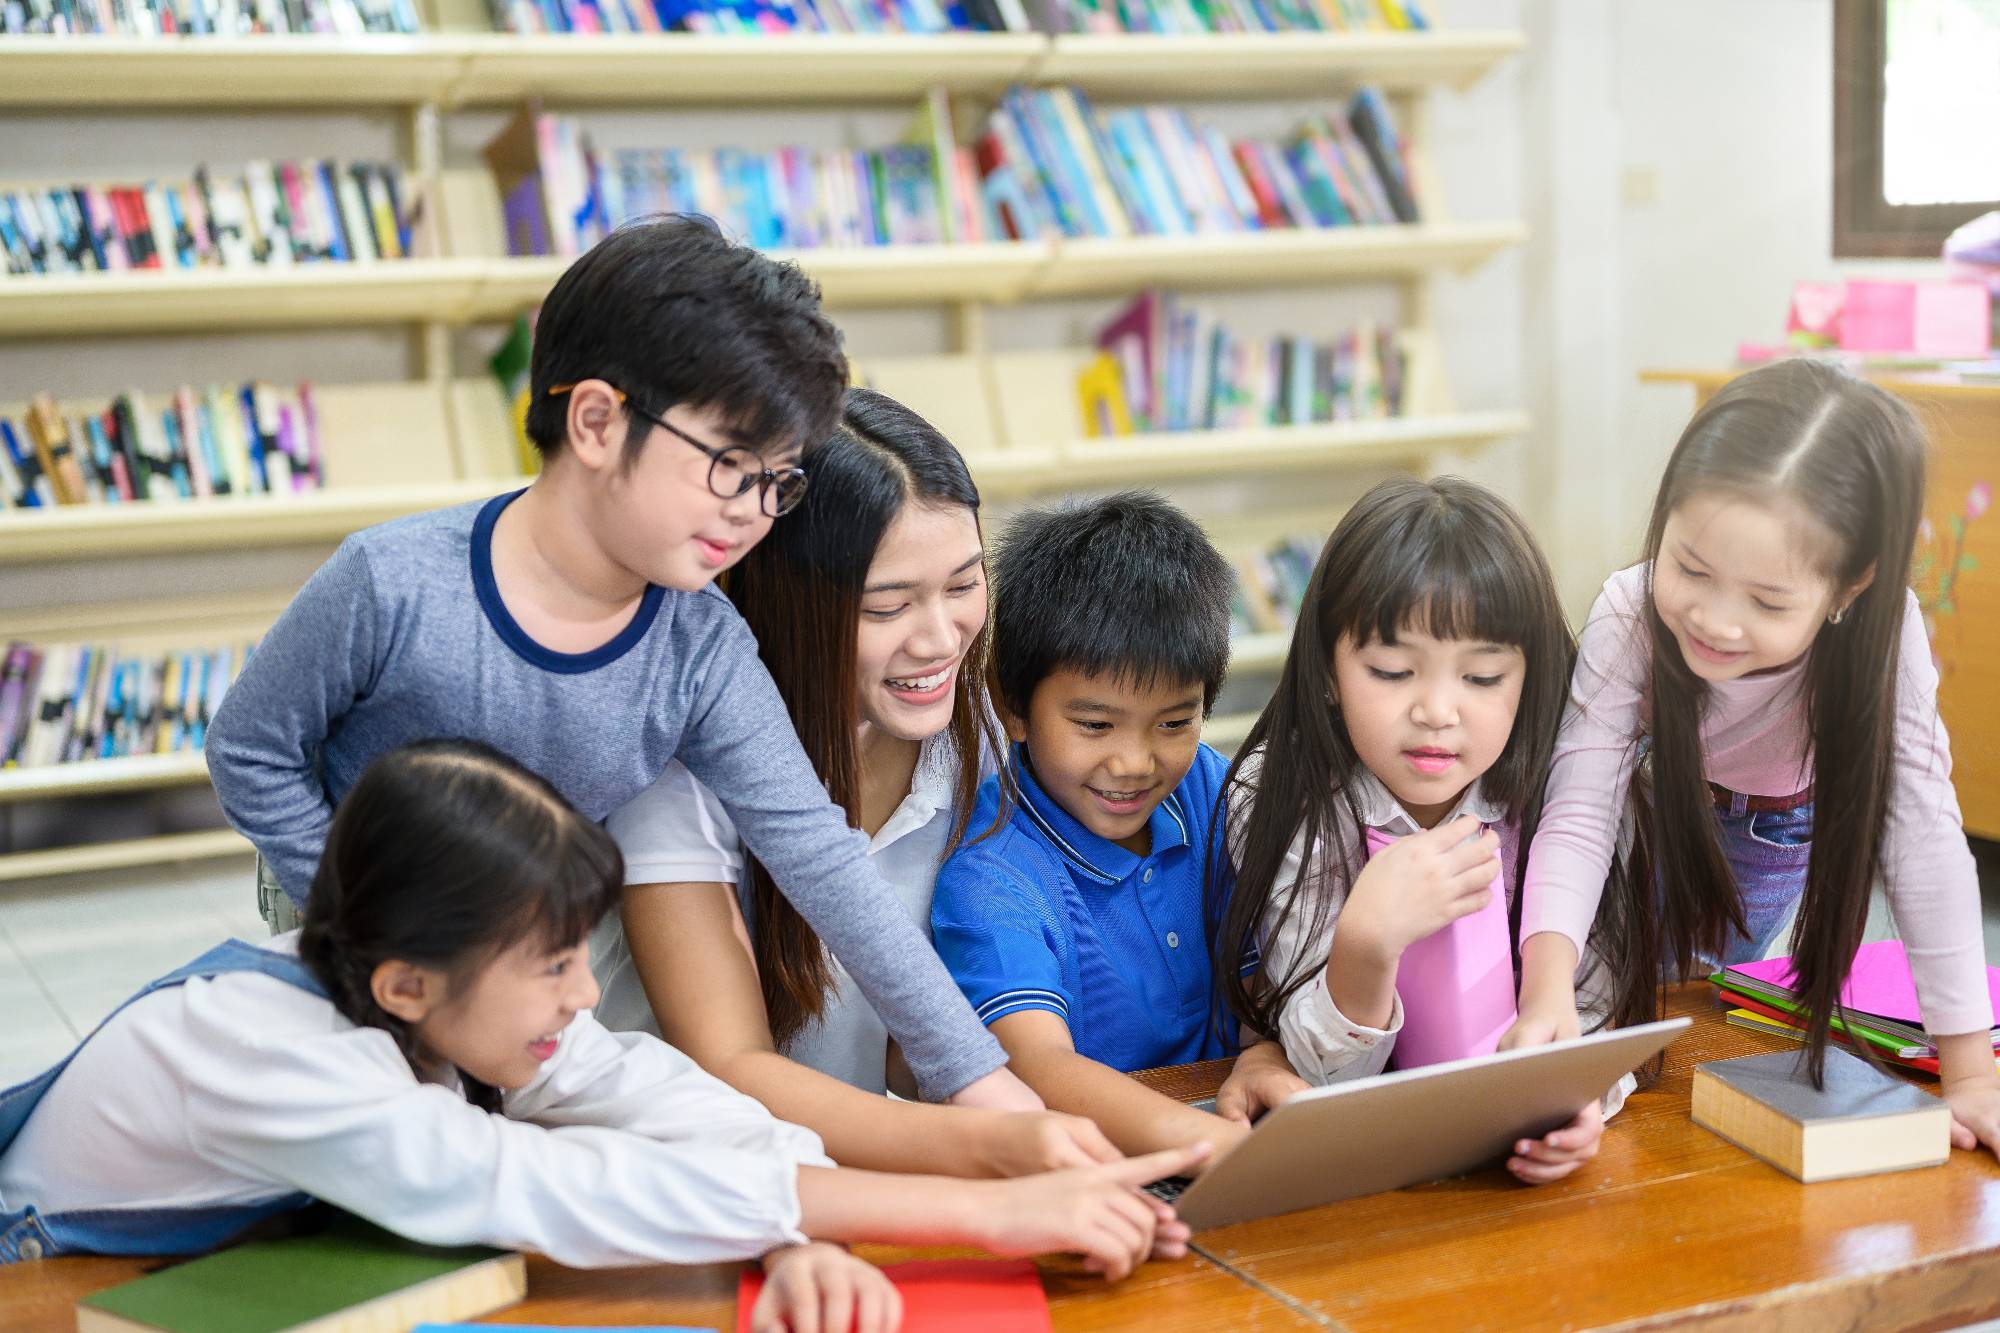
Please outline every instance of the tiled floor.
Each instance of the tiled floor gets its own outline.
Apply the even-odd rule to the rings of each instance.
[[[147,981],[182,964],[230,934],[253,940],[269,934],[254,908],[254,862],[248,857],[0,885],[0,1010],[9,1020],[0,1025],[0,1086],[10,1085],[58,1060],[108,1012]]]

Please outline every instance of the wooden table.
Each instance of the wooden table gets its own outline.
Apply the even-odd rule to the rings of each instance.
[[[1773,1330],[1941,1329],[2000,1314],[2000,1165],[1988,1154],[1956,1152],[1944,1167],[1804,1187],[1693,1124],[1687,1116],[1694,1063],[1780,1047],[1779,1040],[1726,1026],[1705,984],[1670,993],[1668,1011],[1693,1015],[1696,1027],[1672,1047],[1661,1083],[1634,1097],[1608,1130],[1600,1157],[1572,1179],[1539,1189],[1520,1186],[1501,1170],[1202,1233],[1190,1260],[1148,1264],[1124,1283],[1109,1286],[1061,1259],[1042,1264],[1055,1324],[1060,1331],[1341,1329],[1362,1333],[1396,1330],[1582,1328]],[[516,1323],[677,1323],[732,1329],[735,1265],[583,1273],[530,1259],[530,1300],[491,1318]],[[71,1259],[0,1267],[0,1325],[13,1333],[69,1328],[75,1298],[143,1271],[137,1260]],[[1211,1094],[1224,1069],[1214,1064],[1142,1074],[1147,1082],[1186,1099]],[[918,1252],[861,1247],[878,1262],[913,1257]]]
[[[1994,489],[2000,488],[2000,386],[1965,384],[1909,372],[1870,377],[1914,408],[1932,442],[1925,506],[1926,531],[1919,536],[1912,578],[1940,667],[1939,707],[1952,740],[1954,780],[1966,829],[1981,838],[2000,839],[2000,511],[1991,508]],[[1692,385],[1698,407],[1742,370],[1651,370],[1641,373],[1641,382]]]

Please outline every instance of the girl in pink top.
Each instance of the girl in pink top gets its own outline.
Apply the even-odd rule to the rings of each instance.
[[[1936,707],[1937,679],[1919,609],[1906,584],[1924,495],[1924,438],[1911,412],[1886,392],[1827,366],[1796,359],[1733,380],[1694,416],[1669,459],[1648,531],[1646,563],[1613,575],[1589,615],[1524,885],[1521,1018],[1502,1046],[1543,1042],[1578,1030],[1570,975],[1598,910],[1629,794],[1638,835],[1596,929],[1618,968],[1620,1023],[1654,1016],[1657,984],[1789,947],[1811,1020],[1809,1048],[1817,1078],[1831,1013],[1861,938],[1873,885],[1882,882],[1910,959],[1927,1029],[1935,1036],[1958,1147],[2000,1146],[2000,1079],[1995,1076],[1977,880],[1949,776],[1949,747]]]
[[[1546,562],[1521,518],[1494,495],[1463,480],[1387,480],[1356,502],[1331,537],[1313,570],[1278,688],[1247,738],[1226,784],[1235,880],[1218,937],[1218,985],[1232,1013],[1251,1030],[1274,1037],[1240,1058],[1270,1062],[1270,1074],[1243,1082],[1249,1102],[1276,1101],[1305,1082],[1320,1084],[1492,1051],[1514,1016],[1511,913],[1522,832],[1532,832],[1568,682],[1573,643]],[[1517,1145],[1509,1168],[1529,1182],[1563,1177],[1596,1151],[1602,1123],[1595,1103],[1567,1127]],[[1247,1117],[1262,1108],[1239,1098],[1217,1110]],[[1262,964],[1246,978],[1239,963],[1256,955]]]

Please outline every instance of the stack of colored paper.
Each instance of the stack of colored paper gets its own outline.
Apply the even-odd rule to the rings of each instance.
[[[1842,1012],[1831,1019],[1829,1026],[1835,1039],[1851,1045],[1866,1044],[1882,1059],[1932,1073],[1938,1072],[1936,1043],[1923,1027],[1916,992],[1903,944],[1895,939],[1862,945],[1839,995]],[[1805,1009],[1797,992],[1790,958],[1776,958],[1724,968],[1710,976],[1725,1002],[1734,1006],[1726,1019],[1732,1024],[1801,1041],[1804,1037]],[[2000,969],[1988,968],[1988,985],[1996,1013],[2000,1013]],[[2000,1027],[1995,1027],[1995,1041],[2000,1044]]]

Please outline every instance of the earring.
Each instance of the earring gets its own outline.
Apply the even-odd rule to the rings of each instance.
[[[1848,606],[1841,606],[1830,612],[1827,618],[1830,624],[1837,625],[1842,623],[1849,608]]]

